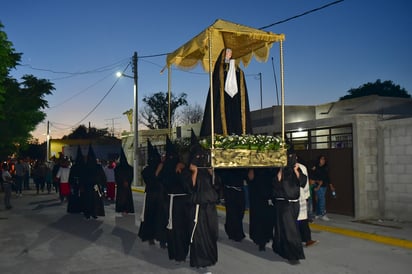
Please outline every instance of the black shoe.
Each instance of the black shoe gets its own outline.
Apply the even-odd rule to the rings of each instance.
[[[99,217],[95,216],[92,216],[93,219],[97,219]]]
[[[149,240],[149,245],[155,245],[155,241],[153,240]]]
[[[288,260],[289,264],[293,265],[297,265],[301,263],[300,262],[299,260]]]
[[[259,245],[259,251],[265,251],[265,245],[261,244],[263,245]]]
[[[162,249],[166,249],[167,247],[167,246],[166,242],[160,242],[160,246]]]

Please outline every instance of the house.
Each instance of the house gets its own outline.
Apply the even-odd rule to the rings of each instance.
[[[406,98],[384,97],[373,95],[314,106],[285,106],[285,129],[286,137],[293,143],[299,157],[304,160],[305,164],[310,166],[319,155],[324,154],[329,160],[331,180],[337,189],[337,199],[327,195],[327,211],[352,216],[358,219],[375,218],[382,218],[412,221],[412,99]],[[252,112],[253,133],[272,134],[281,132],[281,106],[275,106]]]

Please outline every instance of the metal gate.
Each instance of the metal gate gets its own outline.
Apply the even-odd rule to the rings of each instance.
[[[330,189],[326,192],[326,208],[327,212],[351,216],[354,216],[354,196],[353,161],[352,134],[352,125],[345,125],[345,126],[322,128],[304,130],[290,131],[286,133],[286,137],[293,145],[298,156],[308,169],[308,170],[316,164],[319,156],[323,155],[326,157],[329,168],[329,174],[331,182],[336,187],[336,198],[332,197]]]

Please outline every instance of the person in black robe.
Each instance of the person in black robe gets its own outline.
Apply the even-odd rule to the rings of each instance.
[[[208,156],[206,151],[204,151],[197,141],[196,137],[192,130],[192,143],[190,151],[189,164],[189,168],[184,171],[184,176],[191,186],[192,196],[191,200],[192,202],[191,219],[193,221],[190,245],[190,266],[199,268],[211,266],[216,264],[218,260],[217,239],[218,241],[218,218],[216,206],[219,197],[214,187],[212,174],[213,170],[210,168],[205,168],[208,164],[207,160]]]
[[[131,189],[133,178],[133,167],[128,164],[123,148],[121,150],[119,162],[116,166],[114,171],[115,173],[115,179],[117,191],[116,195],[115,210],[116,212],[121,213],[125,215],[130,213],[134,213],[134,204],[132,192],[132,187]]]
[[[145,184],[145,190],[143,206],[141,218],[141,223],[138,234],[142,241],[149,241],[149,244],[155,244],[155,240],[159,241],[162,248],[165,248],[167,239],[166,235],[167,229],[166,230],[167,222],[167,208],[168,204],[166,203],[164,187],[156,175],[157,168],[161,161],[161,157],[156,147],[153,146],[149,140],[147,140],[147,145],[148,157],[147,164],[142,171],[142,177]]]
[[[99,216],[105,216],[104,204],[103,197],[103,192],[102,190],[106,181],[106,177],[104,171],[102,167],[97,161],[94,151],[91,145],[89,145],[86,164],[85,168],[86,170],[83,183],[84,189],[82,201],[83,205],[83,212],[86,219],[90,219],[92,216],[95,220]]]
[[[185,168],[185,164],[180,161],[177,150],[168,137],[166,139],[166,155],[162,162],[159,165],[156,174],[162,183],[168,196],[168,206],[167,241],[168,256],[170,260],[174,260],[177,262],[184,262],[189,252],[190,236],[190,224],[191,220],[190,215],[190,207],[191,203],[190,196],[190,185],[184,179],[182,172]]]
[[[85,180],[86,166],[85,160],[80,147],[78,145],[76,159],[74,163],[71,168],[69,176],[69,182],[71,191],[68,199],[67,212],[70,213],[79,213],[83,212],[83,206],[80,197],[80,186],[85,185],[84,180]]]
[[[260,251],[264,251],[266,244],[270,242],[273,238],[273,234],[275,211],[273,201],[273,196],[272,185],[275,174],[275,168],[255,168],[249,170],[248,178],[249,198],[249,237],[254,243],[258,245]]]
[[[223,183],[224,189],[224,203],[226,211],[224,228],[227,235],[229,239],[235,241],[239,242],[243,240],[245,236],[243,225],[243,220],[245,212],[245,202],[244,181],[247,180],[247,170],[242,168],[231,168],[227,169],[216,169],[215,173]]]
[[[287,166],[279,169],[279,170],[273,184],[273,191],[275,203],[275,232],[272,247],[273,251],[283,258],[288,260],[290,264],[298,264],[300,259],[305,259],[301,238],[297,222],[300,204],[299,205],[300,187],[306,184],[307,178],[300,169],[296,159],[296,154],[288,152]]]

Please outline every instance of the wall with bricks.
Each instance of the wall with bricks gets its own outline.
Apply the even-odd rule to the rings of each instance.
[[[381,212],[383,212],[385,218],[409,221],[412,221],[412,118],[406,118],[404,119],[389,120],[379,122],[378,129],[381,140],[381,145],[379,153],[383,153],[380,158],[380,167],[382,171],[380,175],[380,184],[382,184],[380,189],[383,193],[381,195]]]

